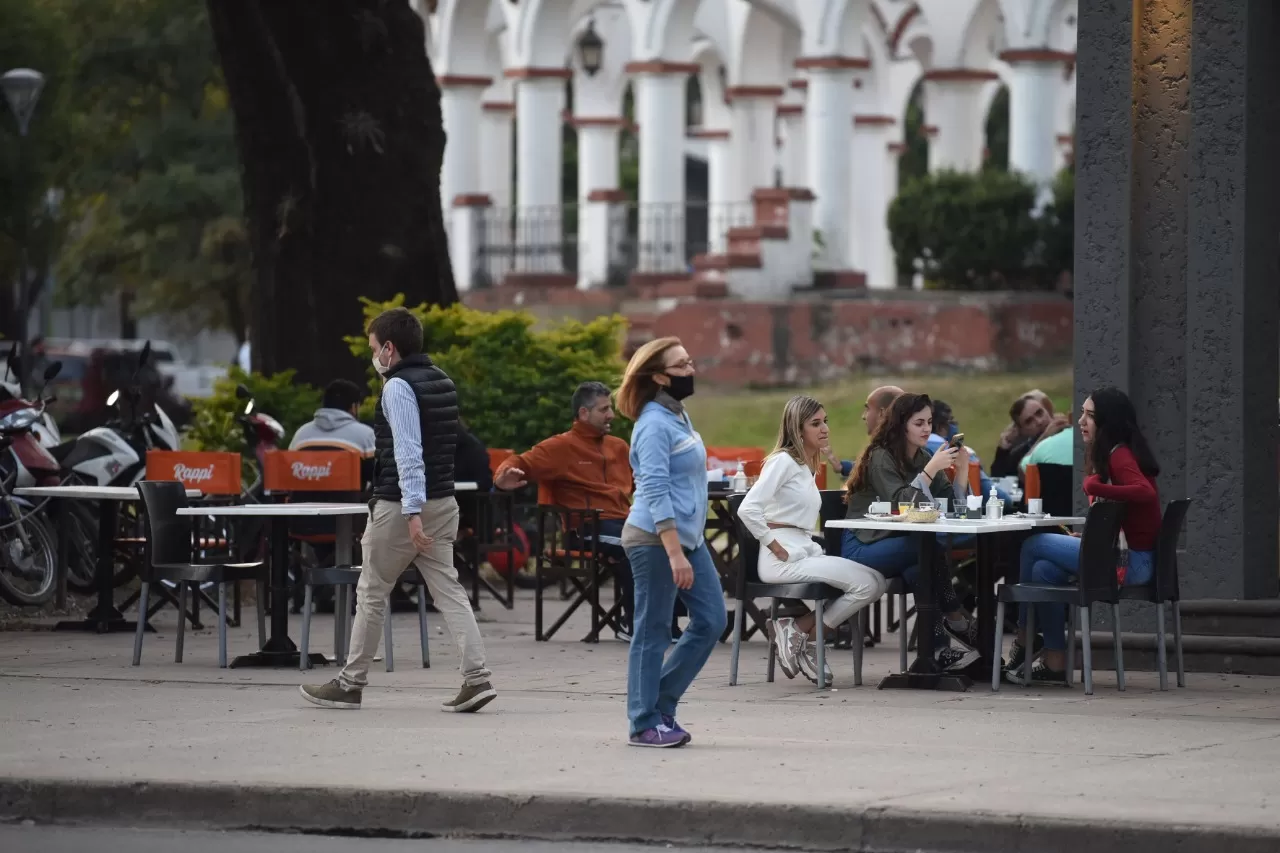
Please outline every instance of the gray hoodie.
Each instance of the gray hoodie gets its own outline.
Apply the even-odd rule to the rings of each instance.
[[[320,408],[316,412],[313,420],[299,428],[290,443],[290,450],[304,449],[311,447],[347,447],[367,457],[373,454],[375,446],[374,431],[371,427],[360,422],[347,411],[330,408]]]

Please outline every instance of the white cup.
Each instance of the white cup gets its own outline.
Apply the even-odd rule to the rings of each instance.
[[[892,505],[888,502],[872,502],[868,508],[868,514],[875,515],[889,515],[892,511]]]
[[[1029,515],[1038,516],[1043,514],[1043,504],[1042,499],[1028,499],[1027,504],[1027,511]]]

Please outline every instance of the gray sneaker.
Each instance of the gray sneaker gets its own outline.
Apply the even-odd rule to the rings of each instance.
[[[793,618],[779,618],[771,624],[777,659],[779,665],[785,676],[792,680],[799,672],[798,656],[803,648],[804,637],[795,627]]]
[[[362,693],[360,689],[348,690],[342,687],[338,679],[334,679],[323,685],[303,685],[299,688],[301,696],[307,701],[318,706],[335,709],[356,710],[361,707]]]
[[[804,636],[804,642],[797,660],[801,673],[814,684],[818,684],[817,675],[818,671],[817,664],[817,645]],[[833,676],[828,664],[824,660],[824,687],[830,687],[833,682]]]
[[[456,697],[448,702],[442,703],[442,710],[459,713],[473,713],[481,709],[497,696],[496,690],[492,688],[488,681],[478,685],[464,685]]]

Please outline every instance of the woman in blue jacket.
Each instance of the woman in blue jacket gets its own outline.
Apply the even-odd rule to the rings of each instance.
[[[634,502],[621,536],[634,576],[634,628],[628,668],[628,710],[631,746],[680,747],[690,742],[690,735],[676,722],[676,705],[704,665],[726,627],[726,613],[720,581],[704,539],[707,510],[706,450],[681,402],[693,393],[695,365],[678,338],[664,337],[642,345],[631,358],[617,396],[618,411],[635,421],[629,457],[635,481]],[[664,662],[664,654],[671,644],[671,614],[677,596],[684,602],[690,616],[687,628]]]

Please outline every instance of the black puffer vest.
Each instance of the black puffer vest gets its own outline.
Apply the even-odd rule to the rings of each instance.
[[[387,382],[396,377],[406,381],[413,390],[418,403],[426,481],[426,498],[432,499],[454,496],[454,460],[459,426],[456,388],[453,381],[424,354],[403,358],[384,375]],[[372,494],[375,499],[399,502],[402,496],[395,456],[392,431],[380,401],[374,419],[375,445],[375,463]]]

